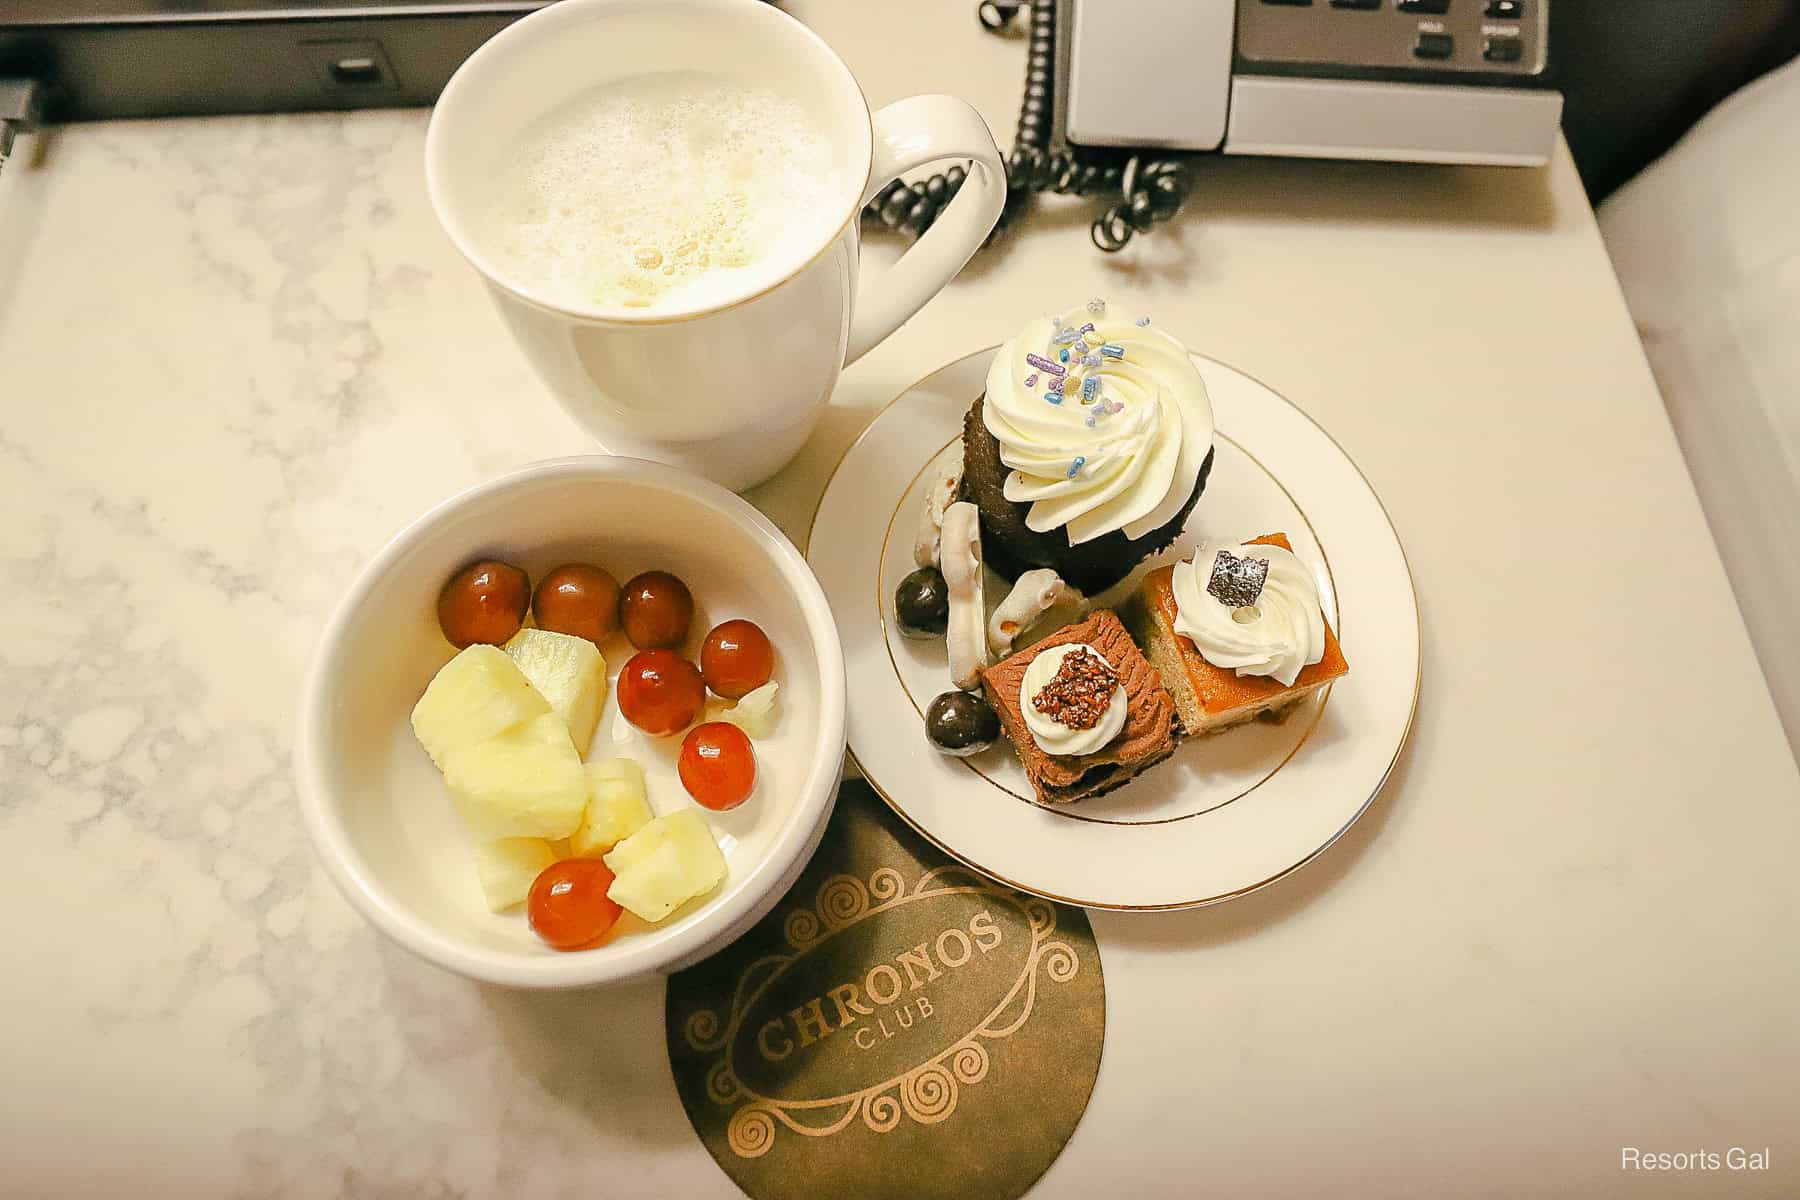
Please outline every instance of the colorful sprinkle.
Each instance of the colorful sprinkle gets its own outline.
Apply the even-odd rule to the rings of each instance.
[[[1025,387],[1030,388],[1035,386],[1039,378],[1038,374],[1034,372],[1026,377],[1023,382]]]
[[[1136,325],[1140,327],[1146,327],[1150,325],[1151,319],[1147,316],[1142,316],[1136,319]]]
[[[1090,352],[1090,348],[1087,342],[1083,339],[1076,342],[1073,348],[1074,353],[1078,355],[1085,356]]]
[[[1125,351],[1123,347],[1112,343],[1105,343],[1100,348],[1100,353],[1106,357],[1114,359],[1123,359]]]
[[[1064,328],[1052,337],[1052,345],[1065,346],[1077,339],[1080,335],[1076,330]]]
[[[1089,352],[1083,360],[1083,364],[1090,368],[1095,368],[1102,365],[1102,358],[1099,352]]]
[[[1096,315],[1103,315],[1106,310],[1106,303],[1104,299],[1100,298],[1094,298],[1089,301],[1086,306],[1087,311]]]
[[[1069,362],[1070,356],[1070,350],[1067,348],[1063,348],[1059,354],[1059,361],[1065,364]]]
[[[1068,471],[1067,477],[1071,479],[1075,478],[1087,461],[1085,457],[1081,456],[1077,456],[1072,462]]]
[[[1097,397],[1100,381],[1097,376],[1090,376],[1082,381],[1082,403],[1092,403]]]
[[[1025,357],[1027,362],[1032,366],[1059,377],[1065,374],[1065,368],[1057,363],[1032,353],[1028,353]]]

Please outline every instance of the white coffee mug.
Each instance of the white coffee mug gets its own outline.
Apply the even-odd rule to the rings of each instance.
[[[898,101],[873,114],[844,62],[810,29],[762,0],[562,0],[502,30],[460,66],[435,106],[426,141],[426,184],[438,218],[461,253],[479,270],[517,342],[567,410],[611,452],[667,462],[740,490],[767,479],[793,458],[809,436],[843,368],[885,338],[952,280],[998,220],[1005,198],[1005,174],[990,131],[975,109],[952,96],[926,95]],[[507,274],[483,245],[484,209],[508,154],[536,121],[591,89],[640,75],[671,70],[700,71],[793,97],[828,136],[846,170],[831,235],[787,260],[775,258],[736,297],[695,307],[643,311],[574,306]],[[930,229],[890,269],[858,281],[860,209],[902,172],[947,158],[971,162],[967,181]]]

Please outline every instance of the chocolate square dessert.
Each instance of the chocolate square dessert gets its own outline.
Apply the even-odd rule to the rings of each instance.
[[[1041,804],[1063,804],[1108,793],[1172,754],[1177,743],[1176,707],[1158,674],[1141,653],[1114,612],[1099,609],[1077,624],[1068,626],[982,672],[982,687],[1015,747]]]

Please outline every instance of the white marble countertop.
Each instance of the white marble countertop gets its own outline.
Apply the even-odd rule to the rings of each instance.
[[[1052,204],[848,375],[804,460],[753,498],[799,533],[835,458],[878,405],[945,360],[1001,339],[1023,315],[1092,294],[1130,295],[1191,343],[1268,381],[1322,421],[1368,473],[1406,542],[1423,607],[1425,688],[1410,749],[1369,815],[1323,859],[1274,888],[1215,910],[1144,917],[1096,914],[1110,995],[1105,1063],[1084,1124],[1037,1194],[1792,1195],[1799,1191],[1800,784],[1573,169],[1564,155],[1546,172],[1247,161],[1205,163],[1186,215],[1113,260],[1087,246],[1087,204]],[[457,487],[586,443],[534,381],[428,211],[420,176],[423,111],[99,125],[57,130],[0,179],[0,556],[0,896],[8,955],[0,997],[0,1192],[19,1195],[733,1195],[681,1116],[662,1049],[660,984],[595,995],[524,995],[467,984],[388,946],[331,890],[303,836],[288,771],[296,695],[316,634],[345,581],[398,525]],[[791,5],[843,51],[875,103],[932,88],[970,95],[1006,141],[1016,109],[1023,46],[977,33],[964,0]],[[1621,1148],[1773,1148],[1766,1174],[1619,1174]]]

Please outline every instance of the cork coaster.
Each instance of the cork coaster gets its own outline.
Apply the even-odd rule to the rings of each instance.
[[[936,1198],[976,1195],[1004,1200],[1023,1194],[1054,1161],[1080,1121],[1098,1072],[1106,1021],[1100,957],[1084,912],[1009,889],[949,859],[912,832],[860,780],[846,783],[820,849],[791,892],[747,935],[717,955],[670,978],[666,1001],[666,1028],[673,1075],[692,1126],[719,1165],[754,1200],[815,1200],[821,1196]]]

